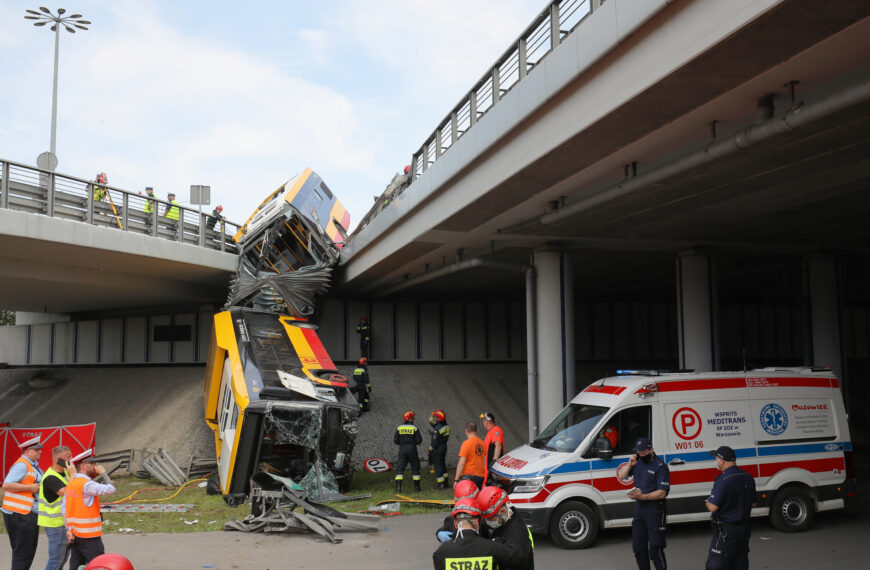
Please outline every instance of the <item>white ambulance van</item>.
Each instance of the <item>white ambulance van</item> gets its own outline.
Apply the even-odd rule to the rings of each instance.
[[[620,466],[628,462],[638,437],[650,437],[654,452],[669,465],[671,488],[666,505],[669,523],[710,519],[704,503],[719,472],[708,452],[726,444],[736,450],[737,466],[754,475],[758,494],[753,516],[769,516],[774,528],[788,532],[804,531],[811,525],[815,512],[843,508],[857,498],[853,454],[844,404],[838,381],[828,368],[766,368],[745,372],[671,373],[648,371],[620,371],[620,375],[597,381],[579,393],[535,440],[502,456],[492,470],[503,485],[512,489],[510,499],[535,533],[548,533],[562,548],[586,548],[593,544],[600,528],[630,526],[635,504],[625,494],[634,487],[631,478],[622,481],[616,475]]]

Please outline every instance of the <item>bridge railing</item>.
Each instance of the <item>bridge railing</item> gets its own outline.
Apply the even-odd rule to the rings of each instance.
[[[232,237],[238,229],[238,224],[216,221],[211,215],[186,206],[172,205],[166,201],[103,184],[0,159],[0,208],[29,212],[147,235],[234,253],[238,251]],[[175,214],[169,208],[176,208],[178,219],[167,217],[166,213]]]

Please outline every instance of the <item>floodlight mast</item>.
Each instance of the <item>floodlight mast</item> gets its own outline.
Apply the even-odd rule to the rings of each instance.
[[[73,14],[65,17],[66,10],[62,8],[57,9],[57,15],[53,14],[50,9],[40,6],[39,11],[27,9],[24,18],[30,20],[34,20],[34,26],[40,27],[52,22],[51,30],[55,33],[55,46],[51,127],[50,150],[51,157],[55,157],[54,161],[49,161],[49,170],[54,170],[56,163],[56,134],[57,112],[58,70],[59,60],[59,39],[61,25],[70,33],[75,33],[75,28],[87,31],[87,26],[92,22],[82,19],[82,14]]]

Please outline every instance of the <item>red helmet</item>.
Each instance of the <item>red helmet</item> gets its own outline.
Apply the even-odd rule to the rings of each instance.
[[[107,183],[107,176],[105,172],[100,172],[96,177],[96,182],[105,183]]]
[[[409,410],[404,413],[403,417],[404,421],[408,422],[409,421],[413,421],[416,415],[414,411]]]
[[[454,493],[455,499],[474,499],[478,493],[478,488],[473,481],[466,479],[464,480],[457,481],[454,487]]]
[[[432,414],[435,418],[438,421],[442,422],[446,421],[446,416],[445,412],[441,409],[436,409],[436,410],[432,412]]]
[[[603,433],[603,437],[606,437],[610,442],[613,449],[616,449],[617,447],[619,437],[619,433],[615,426],[608,426]]]
[[[479,517],[481,513],[475,503],[475,500],[470,498],[461,498],[456,501],[452,511],[451,516],[455,518],[459,515],[462,514]]]
[[[487,486],[476,496],[477,505],[481,513],[484,518],[489,518],[497,514],[508,499],[507,493],[500,488],[493,486]]]
[[[359,364],[364,366],[367,365],[367,358],[364,357],[359,359]]]
[[[367,322],[367,316],[364,315],[360,317],[360,321],[363,322]]]
[[[119,554],[107,553],[96,557],[86,566],[86,570],[134,570],[133,566],[127,558]]]
[[[406,165],[404,168],[404,174],[408,174],[410,171],[410,165]]]

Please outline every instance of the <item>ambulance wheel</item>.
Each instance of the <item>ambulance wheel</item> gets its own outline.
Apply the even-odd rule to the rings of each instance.
[[[808,530],[813,522],[815,507],[813,499],[807,491],[799,487],[786,487],[777,492],[769,513],[770,521],[773,527],[779,531],[791,533]]]
[[[550,535],[557,546],[566,549],[583,549],[592,546],[596,540],[599,528],[598,516],[590,507],[580,501],[568,501],[558,506],[553,513],[550,524]]]

